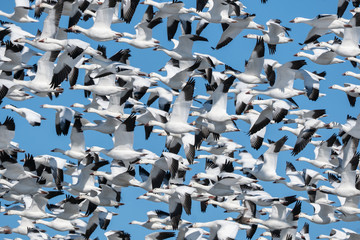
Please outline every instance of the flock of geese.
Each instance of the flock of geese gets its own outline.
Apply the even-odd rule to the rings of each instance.
[[[342,122],[324,120],[335,101],[337,89],[346,93],[348,103],[337,112],[356,107],[356,98],[360,96],[360,85],[352,83],[332,84],[326,95],[322,90],[326,72],[309,70],[306,65],[311,61],[320,69],[326,65],[344,64],[344,75],[360,80],[360,74],[347,69],[359,65],[360,1],[339,0],[332,13],[321,13],[313,18],[296,17],[284,26],[280,19],[269,19],[264,26],[255,22],[255,9],[249,9],[239,0],[198,0],[192,4],[174,0],[169,2],[128,0],[16,0],[13,13],[0,11],[0,98],[2,110],[0,126],[0,191],[2,220],[0,230],[2,239],[102,239],[116,240],[143,239],[213,240],[254,239],[360,239],[360,233],[356,224],[349,223],[360,221],[360,193],[359,162],[360,116],[341,116]],[[241,34],[253,47],[244,67],[237,69],[210,54],[228,48],[243,48],[232,41]],[[222,26],[222,32],[212,33],[212,50],[202,54],[193,50],[210,41],[206,36],[208,24]],[[312,28],[296,41],[289,34],[292,28],[304,23]],[[294,41],[301,42],[294,61],[281,47]],[[142,61],[146,66],[131,65],[132,59],[146,57],[132,53],[138,51],[148,53],[148,49],[156,51]],[[38,131],[50,136],[44,140],[35,135],[19,139],[19,128],[23,132]],[[318,225],[341,226],[316,235]],[[124,217],[131,218],[131,227],[117,223]],[[48,141],[53,135],[68,147]],[[174,43],[173,49],[166,48],[162,38]],[[328,99],[321,108],[311,107],[323,99]],[[53,149],[40,155],[33,149]],[[106,48],[109,41],[117,42],[114,49]],[[26,27],[35,25],[39,28],[37,34]],[[10,215],[15,215],[18,223],[9,223]],[[348,10],[352,13],[349,19],[342,17]],[[278,60],[280,55],[289,56],[287,61]],[[30,142],[34,146],[24,149],[25,142]],[[268,1],[261,0],[265,12]],[[41,102],[41,111],[33,104]],[[162,69],[153,68],[161,61]],[[56,124],[45,124],[52,118]],[[77,98],[63,97],[70,93]],[[131,32],[123,32],[126,26]],[[141,15],[141,21],[134,20]]]

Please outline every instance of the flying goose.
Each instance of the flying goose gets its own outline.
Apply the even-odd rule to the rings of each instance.
[[[68,134],[68,131],[70,127],[70,125],[75,114],[80,114],[68,107],[67,107],[60,105],[56,105],[44,104],[39,107],[45,108],[54,109],[56,110],[55,121],[55,127],[57,135],[60,136],[61,134],[66,135]]]
[[[335,29],[340,28],[351,27],[351,25],[349,25],[345,19],[341,18],[334,14],[320,14],[313,18],[312,19],[301,17],[297,17],[290,21],[292,23],[304,23],[309,25],[313,27],[312,28],[305,38],[304,43],[305,44],[316,41],[318,38],[327,33],[329,29]]]
[[[29,0],[16,0],[15,3],[14,12],[12,13],[6,13],[2,11],[0,11],[0,16],[2,16],[6,17],[10,20],[17,22],[24,23],[38,22],[38,20],[36,19],[34,19],[28,16],[29,8],[30,10]]]
[[[215,48],[215,49],[219,49],[227,45],[238,35],[245,29],[264,29],[264,27],[263,26],[258,24],[253,21],[256,15],[254,14],[250,14],[252,15],[244,15],[239,17],[231,18],[236,21],[228,24],[227,23],[223,23],[223,25],[227,25],[223,32]]]
[[[268,28],[267,30],[261,30],[263,34],[262,36],[257,35],[253,34],[248,34],[243,37],[246,38],[253,38],[258,39],[256,38],[261,37],[263,38],[265,43],[267,43],[269,49],[269,53],[273,55],[276,51],[276,45],[278,44],[282,44],[286,43],[291,42],[294,40],[285,36],[285,35],[289,33],[286,31],[292,30],[279,24],[282,22],[278,19],[271,19],[265,23]]]
[[[173,43],[174,43],[174,47],[171,51],[161,46],[154,48],[154,50],[158,51],[162,51],[169,56],[174,59],[179,60],[194,60],[197,58],[192,54],[192,49],[194,41],[209,41],[205,38],[200,36],[190,34],[186,34],[180,36],[178,41],[174,39],[172,39]]]
[[[264,181],[286,180],[284,178],[277,175],[276,172],[278,154],[288,138],[287,136],[284,136],[276,142],[271,144],[269,148],[259,159],[263,159],[263,162],[256,165],[254,169],[244,169],[244,171],[248,172],[255,176],[258,179]]]
[[[246,62],[245,67],[245,71],[243,72],[237,72],[230,68],[225,70],[224,73],[226,74],[230,74],[234,76],[242,82],[249,84],[265,83],[267,82],[261,74],[262,68],[263,70],[264,58],[264,42],[263,38],[259,37],[257,40],[256,44],[252,53],[249,60],[247,61]],[[226,65],[225,68],[227,68]]]
[[[164,123],[152,120],[148,122],[147,126],[158,126],[162,127],[166,131],[172,133],[179,134],[188,132],[197,131],[196,127],[191,126],[186,122],[188,117],[193,97],[193,93],[195,84],[195,80],[191,78],[187,83],[178,96],[174,103],[172,111],[170,115],[170,118],[168,122]]]
[[[4,109],[9,109],[17,113],[26,119],[30,125],[35,126],[40,126],[41,124],[41,120],[47,120],[38,113],[30,109],[26,108],[18,108],[13,105],[8,104],[2,107]]]
[[[69,29],[69,31],[77,33],[77,32],[82,33],[88,37],[96,41],[110,41],[115,39],[118,37],[122,37],[123,35],[122,33],[116,32],[111,29],[112,18],[115,10],[116,4],[116,0],[107,0],[102,3],[100,7],[96,12],[96,18],[94,24],[88,29],[83,28],[77,25],[71,26]]]

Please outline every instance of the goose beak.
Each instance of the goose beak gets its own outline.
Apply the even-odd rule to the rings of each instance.
[[[294,54],[295,57],[299,56],[298,55],[298,53]]]
[[[295,19],[291,20],[288,22],[292,23],[295,23]]]
[[[348,24],[345,24],[344,27],[347,28],[352,28],[352,25]]]

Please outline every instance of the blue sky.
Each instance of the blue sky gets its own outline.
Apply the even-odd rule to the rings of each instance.
[[[50,150],[56,147],[67,149],[70,142],[70,136],[56,136],[54,120],[55,116],[54,110],[40,108],[40,104],[49,104],[70,106],[73,102],[87,103],[82,92],[77,90],[71,91],[67,82],[63,82],[62,87],[66,90],[60,97],[51,101],[47,98],[38,97],[22,102],[14,102],[8,99],[4,99],[3,105],[10,103],[18,107],[27,107],[42,114],[47,120],[43,121],[40,127],[31,127],[23,118],[8,110],[2,110],[0,121],[4,121],[7,115],[15,117],[16,132],[14,141],[18,142],[21,148],[34,155],[50,154]],[[290,35],[294,42],[277,46],[276,55],[269,55],[266,48],[265,58],[271,58],[283,63],[288,61],[301,59],[292,56],[302,48],[298,43],[303,41],[311,27],[307,25],[289,23],[293,18],[301,16],[311,18],[319,14],[336,14],[337,1],[321,0],[313,1],[305,0],[301,1],[269,0],[267,4],[261,4],[259,0],[244,0],[243,4],[247,7],[246,12],[256,14],[255,22],[264,25],[270,19],[276,18],[281,20],[283,25],[291,28]],[[320,82],[320,92],[328,94],[314,102],[303,96],[294,98],[303,109],[317,109],[326,108],[328,117],[324,118],[325,122],[336,121],[344,124],[347,114],[354,116],[359,115],[358,104],[350,109],[345,93],[327,88],[334,84],[352,83],[357,84],[357,79],[340,75],[347,70],[358,72],[359,70],[353,68],[349,62],[335,65],[323,66],[317,65],[308,60],[303,69],[320,72],[327,71],[326,80]],[[228,45],[219,50],[212,50],[211,47],[215,47],[221,35],[222,30],[220,24],[210,24],[201,35],[207,38],[210,42],[195,42],[193,48],[195,52],[210,54],[236,69],[243,70],[245,60],[249,58],[255,44],[255,39],[246,39],[241,37],[248,33],[261,33],[254,30],[245,30]],[[149,231],[139,226],[133,226],[128,224],[131,220],[146,221],[146,211],[158,209],[168,211],[167,205],[140,200],[136,200],[137,196],[144,194],[145,190],[132,188],[123,188],[122,195],[125,205],[114,211],[119,213],[110,224],[108,230],[123,230],[130,233],[133,239],[142,239]],[[162,52],[149,49],[142,50],[134,48],[124,43],[108,42],[101,42],[107,47],[108,57],[122,48],[131,48],[130,64],[139,68],[146,73],[155,72],[166,64],[169,57]],[[234,217],[238,214],[224,214],[222,209],[209,206],[206,213],[201,213],[198,202],[193,201],[193,214],[189,216],[183,215],[184,219],[193,222],[202,222],[225,218],[229,216]],[[160,155],[164,147],[165,138],[153,135],[145,142],[143,127],[136,127],[134,148],[146,148]],[[238,127],[243,131],[224,135],[243,145],[252,153],[255,158],[261,155],[266,149],[263,147],[257,151],[250,148],[247,133],[249,125],[237,120]],[[328,234],[332,228],[346,227],[356,231],[360,230],[357,224],[340,222],[335,224],[325,225],[310,224],[310,231],[312,239],[321,234]],[[112,144],[111,138],[107,135],[92,131],[85,131],[86,146],[90,147],[95,145],[110,148]],[[134,25],[140,21],[145,10],[146,5],[139,5],[130,24],[121,23],[111,26],[115,31],[134,33]],[[285,161],[292,161],[298,170],[305,168],[313,168],[308,164],[294,161],[297,157],[290,156],[290,152],[282,152],[279,157],[278,164],[278,174],[285,177]],[[304,193],[292,191],[281,185],[264,184],[265,190],[274,196],[284,196],[296,194],[306,196]],[[160,40],[162,46],[172,48],[172,42],[168,42],[166,38],[166,24],[162,23],[153,29],[153,37]],[[47,14],[43,14],[38,23],[17,24],[34,35],[38,28],[42,30],[42,22]],[[276,130],[282,125],[276,124],[268,127],[266,138],[277,140],[286,133]],[[2,225],[16,226],[17,216],[0,216]],[[196,172],[205,170],[203,161],[187,173],[186,183]],[[196,78],[196,94],[204,93],[205,79]],[[79,34],[69,33],[68,38],[78,38],[91,43],[92,47],[96,48],[97,43]],[[11,12],[14,5],[13,1],[2,1],[1,11]],[[309,145],[299,156],[313,157],[313,147]],[[325,141],[334,131],[326,130],[318,130]],[[303,209],[306,213],[313,214],[312,208],[308,203],[303,203]],[[97,115],[89,113],[83,116],[89,120],[100,119]],[[228,113],[234,115],[233,100],[228,102]],[[294,145],[296,140],[295,136],[289,135],[288,145]],[[91,236],[103,238],[103,230],[98,230]],[[189,8],[195,6],[195,0],[191,3],[185,0],[185,7]],[[91,20],[86,23],[80,21],[79,26],[88,27],[92,24]],[[63,17],[60,26],[67,27],[67,17]],[[295,88],[302,88],[302,80],[296,80]],[[238,239],[244,239],[245,233],[241,230],[238,235]],[[321,41],[332,39],[333,35],[321,37]],[[82,85],[83,71],[77,81]],[[351,14],[347,10],[344,18],[350,18]],[[304,221],[302,218],[299,222],[299,230],[302,226]],[[51,234],[55,232],[39,224]],[[219,66],[216,70],[222,71],[223,67]],[[258,230],[254,239],[262,232]],[[23,159],[23,154],[19,154],[19,159]],[[148,94],[142,100],[147,101]],[[52,153],[57,156],[64,157],[60,154]],[[196,118],[190,117],[189,122]],[[8,21],[3,16],[1,20]],[[204,151],[196,154],[206,154]],[[193,22],[193,29],[197,26]],[[331,198],[339,204],[333,196]]]

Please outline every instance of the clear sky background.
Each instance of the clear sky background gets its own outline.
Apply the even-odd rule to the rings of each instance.
[[[32,127],[22,118],[9,110],[1,110],[0,121],[3,122],[7,116],[15,117],[16,131],[14,141],[18,142],[21,148],[34,155],[51,154],[55,156],[64,157],[60,154],[49,152],[54,148],[69,149],[70,136],[56,136],[54,120],[55,116],[55,110],[39,108],[41,104],[49,104],[69,106],[75,102],[88,103],[83,96],[83,92],[78,90],[69,90],[69,84],[65,81],[61,86],[66,90],[59,97],[52,100],[38,97],[22,102],[14,102],[8,99],[4,99],[3,105],[11,103],[18,107],[26,107],[38,112],[48,120],[43,121],[40,127]],[[267,4],[261,4],[259,0],[244,0],[243,4],[247,7],[246,11],[251,14],[256,14],[254,21],[264,26],[269,19],[280,19],[283,25],[291,28],[290,35],[294,42],[286,44],[278,45],[276,55],[269,55],[266,47],[265,58],[273,58],[281,63],[301,59],[292,56],[302,48],[298,43],[303,42],[311,27],[307,25],[288,23],[295,17],[303,17],[312,18],[319,14],[336,14],[337,6],[337,0],[307,0],[299,1],[277,0],[269,0]],[[308,64],[302,68],[310,71],[327,72],[326,79],[320,83],[320,92],[327,94],[315,102],[308,100],[304,95],[295,98],[301,109],[319,109],[326,108],[328,117],[322,119],[326,122],[334,121],[345,123],[347,114],[357,117],[359,113],[359,102],[351,109],[345,93],[327,88],[334,84],[352,83],[357,84],[358,80],[351,77],[345,77],[341,74],[348,70],[359,72],[359,69],[354,69],[349,62],[326,66],[313,64],[310,60],[306,60]],[[241,37],[249,33],[261,34],[255,30],[245,30],[228,45],[219,50],[213,50],[221,36],[222,30],[220,24],[210,24],[201,35],[207,38],[210,42],[194,42],[194,52],[210,54],[236,69],[243,70],[245,62],[249,57],[255,45],[256,39],[246,39]],[[113,218],[107,230],[123,230],[131,234],[132,239],[141,239],[151,231],[136,225],[128,225],[131,220],[146,221],[146,211],[158,209],[168,211],[168,205],[161,203],[154,203],[143,200],[136,200],[137,196],[146,193],[143,189],[131,188],[123,188],[122,195],[122,201],[125,205],[112,210],[120,214]],[[156,72],[170,59],[165,53],[148,49],[142,50],[134,48],[124,43],[118,43],[111,41],[99,43],[107,46],[107,55],[109,56],[121,49],[130,48],[131,52],[130,62],[132,66],[141,68],[145,73]],[[192,222],[203,222],[218,219],[224,219],[229,216],[236,217],[236,213],[224,214],[223,209],[209,206],[206,213],[201,213],[198,201],[193,201],[192,215],[188,216],[184,213],[183,218]],[[160,137],[153,134],[146,142],[143,127],[136,127],[134,148],[146,148],[159,155],[165,147],[165,137]],[[305,168],[313,168],[309,163],[294,162],[297,157],[302,156],[314,158],[313,148],[310,144],[299,155],[294,157],[288,152],[281,152],[278,161],[278,174],[285,177],[285,161],[291,161],[299,171]],[[258,151],[251,149],[247,133],[249,125],[239,120],[237,124],[242,131],[224,135],[243,145],[256,158],[262,154],[267,148],[261,147]],[[348,223],[340,222],[335,224],[323,225],[310,224],[310,232],[312,239],[321,234],[328,234],[332,228],[346,227],[358,232],[360,226],[356,223]],[[97,146],[112,148],[112,142],[110,136],[94,131],[85,131],[86,147]],[[147,6],[139,5],[130,24],[121,23],[112,25],[113,31],[135,33],[134,26],[140,21]],[[265,183],[264,188],[273,196],[286,196],[295,194],[306,197],[306,193],[293,191],[284,186]],[[286,144],[294,146],[296,139],[293,135],[278,131],[282,124],[274,124],[267,127],[266,139],[277,140],[286,134],[290,137]],[[166,23],[164,22],[153,29],[153,37],[160,40],[162,46],[172,48],[172,42],[168,42],[166,38]],[[35,35],[38,29],[42,29],[42,23],[47,14],[43,14],[38,23],[17,24],[24,29]],[[1,225],[17,226],[18,217],[0,215]],[[206,79],[196,78],[196,94],[204,94]],[[204,171],[204,160],[199,165],[193,166],[193,170],[187,173],[186,184],[196,172]],[[1,1],[1,10],[5,12],[13,12],[14,1]],[[80,34],[69,33],[68,38],[77,38],[90,42],[92,47],[96,49],[97,43]],[[338,130],[319,130],[324,141]],[[307,203],[303,203],[303,212],[313,215],[312,207]],[[89,120],[102,119],[94,113],[88,113],[83,116]],[[228,102],[228,114],[234,114],[233,99]],[[103,230],[97,230],[92,236],[104,239]],[[92,19],[87,22],[80,21],[79,25],[86,28],[92,25]],[[196,1],[185,1],[185,8],[194,7]],[[61,28],[67,26],[68,17],[64,16],[60,24]],[[302,80],[296,80],[295,87],[299,89],[303,88]],[[39,227],[47,230],[50,235],[54,235],[54,231],[40,224]],[[245,239],[245,231],[239,231],[238,239]],[[78,83],[83,84],[83,70],[79,76]],[[331,34],[320,39],[325,40],[333,39],[334,35]],[[299,219],[299,231],[304,223],[304,219]],[[347,10],[343,17],[350,18],[351,14]],[[337,207],[340,202],[333,196],[329,197],[335,201]],[[263,230],[259,229],[253,239],[256,239]],[[215,70],[220,71],[224,70],[223,66],[218,66]],[[145,95],[141,101],[146,101],[149,95]],[[189,118],[189,122],[195,120],[194,116]],[[19,154],[19,159],[23,158],[25,154]],[[207,153],[198,151],[196,155]],[[137,167],[137,173],[136,178],[140,180]],[[193,23],[193,32],[197,23]],[[64,195],[55,199],[64,199]],[[8,21],[3,16],[1,20]],[[176,38],[181,33],[179,29]],[[34,58],[31,63],[38,61]],[[10,236],[0,236],[1,238]]]

